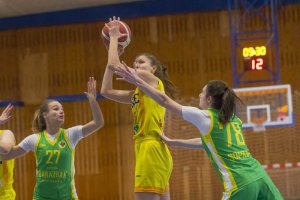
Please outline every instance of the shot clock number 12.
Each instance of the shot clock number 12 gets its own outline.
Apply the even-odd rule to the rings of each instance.
[[[265,59],[267,52],[266,46],[257,46],[255,47],[244,47],[243,49],[244,67],[245,70],[258,71],[266,69],[266,59]]]

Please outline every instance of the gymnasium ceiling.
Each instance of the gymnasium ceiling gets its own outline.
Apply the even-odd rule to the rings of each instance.
[[[199,12],[217,10],[226,10],[228,0],[145,0],[0,0],[0,30],[5,30],[38,26],[44,26],[64,24],[80,23],[96,21],[105,21],[112,16],[119,16],[123,19],[128,18],[171,14],[193,12]],[[284,5],[294,3],[300,3],[300,0],[271,0],[279,2],[280,5]],[[229,0],[232,1],[263,2],[267,0]]]
[[[0,18],[20,16],[34,14],[50,12],[66,10],[91,7],[107,5],[117,4],[136,1],[138,0],[0,0]]]

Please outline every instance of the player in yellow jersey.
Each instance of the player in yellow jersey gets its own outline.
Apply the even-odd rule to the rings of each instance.
[[[0,130],[0,200],[15,200],[15,196],[16,196],[15,192],[13,188],[13,178],[14,160],[3,161],[2,159],[2,155],[4,155],[10,152],[12,148],[15,144],[15,139],[13,133],[9,130]],[[8,121],[11,117],[11,112],[13,108],[13,106],[9,104],[4,110],[1,115],[0,118],[0,125],[1,125]]]
[[[133,128],[134,130],[135,154],[135,200],[169,200],[170,196],[168,188],[169,184],[169,180],[173,165],[172,158],[168,148],[158,135],[162,133],[164,123],[165,109],[150,98],[138,88],[134,90],[118,90],[114,89],[112,83],[113,73],[109,66],[121,64],[118,53],[123,52],[123,49],[118,49],[118,40],[122,35],[119,31],[119,19],[114,18],[111,22],[109,29],[110,43],[108,51],[108,61],[102,83],[101,94],[107,98],[122,103],[131,104],[134,120]],[[147,54],[142,54],[137,56],[134,62],[134,66],[137,70],[140,77],[149,83],[152,87],[157,89],[164,93],[165,89],[169,95],[176,91],[172,83],[169,81],[166,69],[153,55]]]
[[[235,114],[236,104],[239,99],[234,92],[225,82],[218,80],[209,81],[202,90],[199,96],[199,106],[201,109],[189,106],[183,106],[173,100],[164,94],[150,86],[124,64],[124,66],[114,68],[116,74],[122,77],[121,80],[127,81],[136,85],[158,103],[196,126],[200,132],[201,139],[197,138],[188,140],[172,140],[166,137],[163,137],[168,144],[184,147],[201,149],[203,147],[209,157],[210,161],[222,182],[224,189],[222,200],[282,200],[283,198],[277,188],[261,165],[251,154],[245,142],[242,132],[242,122]]]

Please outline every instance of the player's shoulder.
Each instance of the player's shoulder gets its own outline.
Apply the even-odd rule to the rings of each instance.
[[[201,109],[197,107],[188,105],[184,106],[183,105],[183,109],[187,110],[186,111],[199,113],[203,114],[207,114],[210,112],[207,110]]]
[[[65,133],[68,133],[66,134],[80,131],[82,131],[82,129],[83,125],[75,125],[77,126],[70,127],[66,129],[63,129]]]

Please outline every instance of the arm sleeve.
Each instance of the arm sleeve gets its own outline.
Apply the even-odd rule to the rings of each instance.
[[[25,151],[27,152],[30,151],[34,151],[36,142],[38,137],[38,135],[36,134],[32,134],[28,136],[21,141],[21,142],[17,145]]]
[[[67,129],[66,133],[68,138],[69,138],[71,145],[72,148],[75,149],[75,147],[79,141],[83,138],[82,129],[83,126],[81,125],[77,126],[75,126],[68,129]]]
[[[209,130],[210,126],[210,116],[207,111],[198,109],[199,108],[187,106],[183,106],[182,109],[182,113],[183,119],[191,123],[196,126],[201,133],[202,135],[206,135]]]

